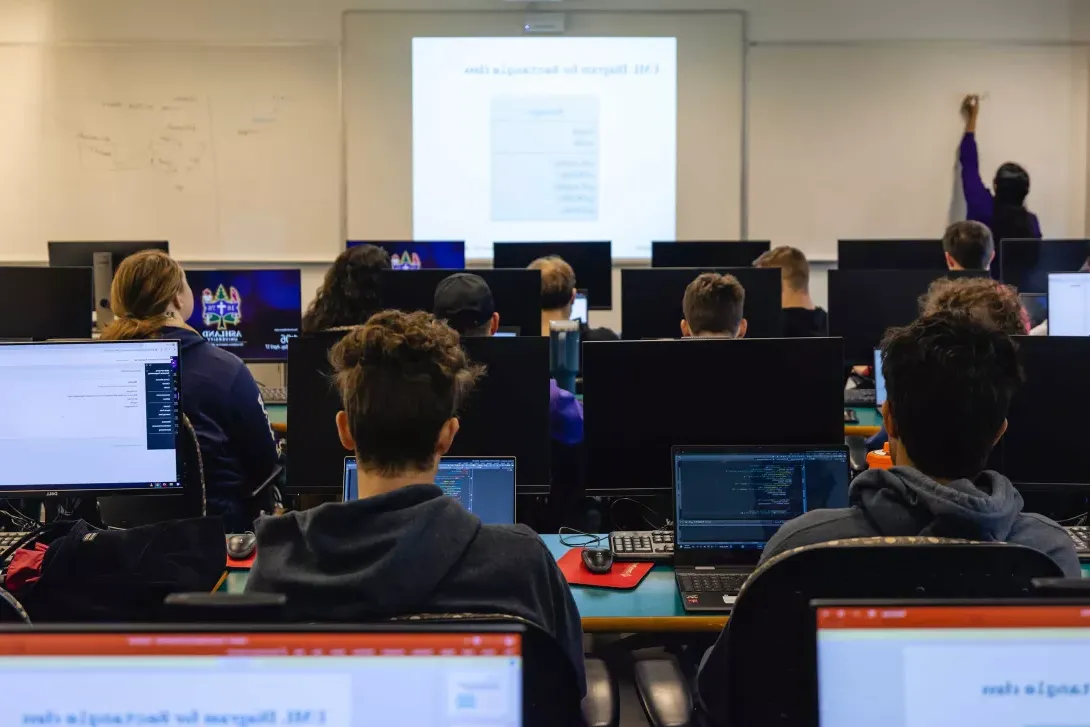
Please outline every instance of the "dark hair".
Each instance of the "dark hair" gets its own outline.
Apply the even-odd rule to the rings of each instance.
[[[797,248],[786,246],[778,246],[763,254],[754,261],[753,266],[760,268],[780,268],[782,280],[786,287],[791,291],[809,292],[810,272],[810,266],[804,253]]]
[[[693,335],[736,335],[743,319],[745,289],[733,275],[721,275],[714,273],[704,273],[691,282],[685,292],[683,300],[683,312]]]
[[[1016,290],[1010,286],[988,278],[976,277],[972,278],[941,278],[933,282],[926,293],[919,299],[920,315],[927,316],[944,311],[965,312],[983,322],[994,326],[1008,335],[1026,335],[1030,329],[1030,319]]]
[[[994,180],[995,190],[995,203],[991,227],[996,243],[1006,239],[1023,239],[1037,237],[1030,212],[1023,206],[1030,190],[1030,178],[1028,172],[1020,165],[1008,162],[999,167]]]
[[[430,313],[385,311],[374,315],[365,325],[353,329],[330,351],[330,359],[356,448],[360,468],[387,476],[411,470],[426,470],[433,466],[439,434],[445,422],[454,416],[484,371],[483,367],[472,364],[461,347],[458,334]]]
[[[127,257],[118,266],[111,286],[110,305],[116,319],[101,333],[102,340],[120,340],[150,338],[157,336],[170,320],[167,314],[167,309],[176,297],[185,289],[186,280],[182,267],[165,252],[160,250],[144,250]]]
[[[956,222],[948,228],[943,239],[943,248],[961,267],[970,270],[983,270],[988,268],[995,252],[995,244],[991,230],[986,226],[978,222],[970,221]]]
[[[391,269],[390,256],[381,248],[371,245],[362,245],[348,249],[340,254],[328,271],[314,301],[310,305],[302,321],[302,332],[313,333],[331,329],[362,324],[382,307],[378,286],[378,271]]]
[[[540,270],[542,274],[542,310],[547,311],[564,309],[572,303],[574,291],[577,283],[575,273],[572,267],[560,257],[555,255],[541,258],[533,261],[527,268]]]
[[[1024,378],[1014,342],[1008,335],[964,312],[943,311],[919,319],[907,327],[890,329],[882,344],[882,370],[885,377],[890,411],[907,454],[920,471],[934,478],[954,479],[975,477],[985,467],[996,438],[1007,416],[1011,400]]]

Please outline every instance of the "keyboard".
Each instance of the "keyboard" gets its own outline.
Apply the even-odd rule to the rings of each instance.
[[[683,573],[678,573],[676,577],[679,589],[684,593],[720,593],[728,595],[737,595],[747,578],[747,574]]]
[[[673,561],[674,541],[674,533],[670,531],[658,530],[660,531],[616,531],[610,534],[610,547],[613,552],[615,561],[663,562],[668,563]]]
[[[27,537],[28,532],[2,532],[0,535],[0,555]],[[3,565],[7,565],[13,557],[14,551],[3,561]]]
[[[260,387],[261,394],[263,399],[266,404],[281,405],[287,404],[287,389],[283,387]]]
[[[854,407],[871,407],[876,406],[877,400],[877,393],[875,389],[866,389],[854,388],[844,390],[844,402],[845,406]]]
[[[1090,526],[1074,526],[1065,528],[1075,545],[1079,557],[1083,560],[1090,560]]]

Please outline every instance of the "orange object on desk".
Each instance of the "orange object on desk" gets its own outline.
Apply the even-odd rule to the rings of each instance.
[[[614,562],[609,573],[601,574],[591,573],[582,562],[582,548],[571,548],[557,562],[569,585],[579,585],[621,590],[629,590],[637,587],[652,569],[654,564],[649,562]]]
[[[891,469],[893,465],[891,457],[887,449],[871,451],[867,455],[867,463],[869,469]]]

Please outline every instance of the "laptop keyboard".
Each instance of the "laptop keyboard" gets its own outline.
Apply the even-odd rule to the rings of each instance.
[[[737,595],[747,578],[746,574],[684,573],[678,573],[677,578],[680,591],[688,593],[699,593],[704,592]]]
[[[1065,528],[1067,532],[1074,543],[1078,554],[1081,559],[1085,559],[1090,557],[1090,527],[1084,526],[1072,526]]]

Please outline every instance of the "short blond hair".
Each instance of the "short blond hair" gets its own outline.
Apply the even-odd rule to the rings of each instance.
[[[801,292],[809,292],[810,268],[807,258],[801,250],[788,246],[779,246],[763,254],[754,262],[754,266],[760,268],[780,268],[783,283],[789,290]]]
[[[563,309],[571,303],[576,285],[576,276],[574,270],[563,258],[554,255],[540,258],[529,264],[528,269],[541,271],[541,281],[542,309],[547,311]]]

